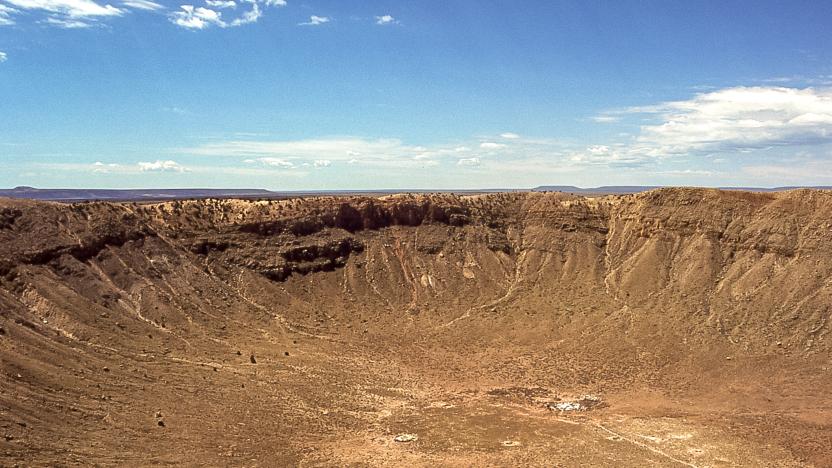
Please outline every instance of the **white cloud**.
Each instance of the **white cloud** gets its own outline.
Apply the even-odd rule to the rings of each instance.
[[[14,20],[11,19],[11,15],[20,11],[0,3],[0,26],[11,25],[15,24]]]
[[[6,3],[0,3],[0,26],[15,24],[13,16],[24,10],[40,11],[46,14],[41,18],[35,18],[40,23],[69,29],[92,27],[105,18],[121,16],[134,10],[153,11],[166,10],[165,6],[153,0],[118,0],[118,6],[106,3],[105,0],[0,0]],[[205,4],[188,4],[180,5],[179,9],[167,15],[172,23],[184,28],[198,30],[213,26],[225,28],[239,26],[256,22],[263,16],[265,7],[281,7],[287,4],[285,0],[196,0]],[[238,5],[250,5],[246,10],[234,13]],[[221,15],[219,10],[230,10],[229,18]]]
[[[43,23],[55,26],[66,29],[79,29],[93,27],[95,23],[83,20],[71,19],[67,19],[55,17],[50,17],[43,21]]]
[[[109,173],[114,170],[121,168],[122,166],[118,164],[114,163],[105,163],[98,161],[91,166],[93,166],[92,173]]]
[[[263,16],[264,12],[261,6],[268,7],[278,7],[287,5],[285,0],[239,0],[243,3],[249,4],[250,8],[231,20],[225,19],[217,9],[227,9],[238,4],[224,0],[206,0],[206,5],[212,8],[200,7],[192,5],[180,5],[181,11],[174,12],[169,15],[170,21],[177,25],[187,29],[201,30],[213,26],[224,28],[240,26],[257,22]]]
[[[206,0],[206,5],[207,5],[213,8],[225,9],[228,8],[236,8],[237,4],[234,0]]]
[[[832,141],[832,90],[811,88],[799,89],[779,87],[736,87],[697,95],[691,100],[670,102],[651,107],[633,109],[632,112],[657,114],[662,121],[657,124],[643,126],[637,140],[637,147],[650,155],[659,157],[705,151],[738,151],[744,149],[757,149],[769,146],[785,146],[808,145]]]
[[[303,26],[316,26],[324,24],[330,22],[331,20],[329,17],[312,15],[307,22],[298,23],[298,25]]]
[[[171,21],[179,26],[190,29],[203,29],[211,25],[215,25],[223,27],[225,24],[221,18],[221,13],[202,7],[195,7],[192,5],[181,5],[181,10],[170,14]]]
[[[710,177],[724,175],[726,173],[717,171],[694,169],[683,169],[681,170],[675,170],[653,171],[649,173],[652,175],[678,177],[701,176]]]
[[[591,145],[583,150],[574,152],[570,155],[569,159],[573,164],[588,165],[598,165],[614,167],[633,166],[640,166],[649,162],[650,158],[645,155],[631,149],[624,145],[611,146],[607,145]]]
[[[266,166],[276,167],[289,169],[294,167],[293,163],[287,160],[282,158],[268,157],[261,157],[263,158],[249,159],[243,161],[250,164],[255,163],[259,163]]]
[[[124,14],[124,10],[120,9],[108,4],[101,4],[91,0],[4,0],[5,2],[21,9],[30,10],[42,10],[50,13],[62,15],[71,18],[79,18],[117,16]]]
[[[12,14],[18,14],[22,10],[40,10],[46,12],[46,16],[37,22],[65,28],[83,28],[95,26],[98,20],[107,17],[121,16],[132,10],[156,11],[166,9],[163,5],[152,0],[121,0],[118,7],[105,3],[101,0],[1,0],[8,4],[0,3],[0,26],[15,24]],[[225,28],[239,26],[256,22],[263,16],[263,7],[282,7],[288,3],[284,0],[204,0],[204,5],[192,4],[180,5],[180,9],[169,14],[168,17],[172,23],[184,28],[198,30],[213,26]],[[251,5],[248,9],[227,19],[217,10],[232,9],[245,4]],[[18,8],[13,8],[9,4]]]
[[[170,106],[172,107],[163,107],[161,110],[164,112],[172,113],[178,115],[184,116],[186,115],[190,115],[191,113],[189,110],[184,108],[175,106]]]
[[[315,166],[315,161],[325,160],[345,168],[357,164],[369,170],[399,171],[418,170],[436,167],[474,166],[482,163],[482,156],[474,153],[481,141],[473,138],[468,141],[457,141],[446,144],[418,145],[408,145],[397,139],[368,139],[352,137],[302,140],[274,141],[235,140],[227,141],[212,141],[190,148],[172,149],[176,153],[193,156],[236,158],[248,164],[300,169]],[[519,175],[525,167],[537,176],[543,173],[566,170],[570,167],[583,166],[587,163],[570,161],[568,151],[576,151],[559,140],[522,138],[509,145],[502,145],[485,151],[496,159],[488,163],[489,170],[507,170]]]
[[[344,162],[360,162],[367,165],[398,167],[428,166],[437,164],[440,159],[449,157],[455,153],[452,147],[435,147],[431,148],[405,145],[398,139],[367,139],[347,137],[339,138],[286,141],[236,141],[214,142],[191,148],[178,149],[180,153],[191,155],[237,157],[253,162],[267,164],[271,161],[290,162],[296,166],[308,163],[314,166],[315,161]]]
[[[478,166],[482,163],[481,162],[480,158],[476,157],[471,157],[473,158],[463,158],[458,160],[457,163],[458,166]]]
[[[815,147],[832,142],[832,90],[827,88],[735,87],[698,94],[688,100],[667,102],[654,105],[604,112],[593,120],[602,122],[613,121],[634,115],[653,122],[641,126],[637,135],[622,143],[607,145],[594,145],[572,153],[569,159],[576,163],[613,166],[637,166],[672,158],[720,155],[720,161],[729,156],[751,157],[751,153],[778,148],[783,151],[800,147]]]
[[[230,22],[227,26],[235,27],[256,22],[260,18],[264,15],[263,14],[257,3],[252,3],[251,9],[243,13],[240,17],[236,18]]]
[[[777,77],[759,80],[761,83],[774,84],[778,84],[782,85],[787,84],[810,85],[815,86],[813,85],[827,86],[832,85],[832,75],[802,76],[804,75],[795,75],[791,76]]]
[[[503,148],[507,145],[504,144],[492,142],[484,142],[480,144],[480,148],[484,149],[488,149],[490,150]]]
[[[606,114],[602,114],[597,116],[592,117],[592,121],[599,123],[612,123],[620,121],[620,117],[612,115]]]
[[[314,167],[320,168],[327,167],[331,166],[332,162],[329,160],[315,160],[313,163]]]
[[[378,25],[382,25],[397,24],[398,22],[394,17],[388,14],[388,15],[377,16],[375,17],[377,26]]]
[[[4,52],[0,51],[0,63],[6,62],[8,57],[7,54]]]
[[[291,141],[234,141],[210,143],[194,148],[182,150],[190,154],[218,156],[252,156],[259,155],[264,156],[314,159],[319,156],[324,156],[331,160],[339,160],[358,155],[400,154],[407,151],[414,151],[412,147],[406,147],[399,140],[391,139],[370,140],[357,138],[333,138],[329,139],[297,140]]]
[[[119,7],[97,0],[2,0],[7,4],[0,4],[0,25],[9,25],[15,23],[11,15],[18,14],[23,10],[45,12],[45,17],[37,19],[37,22],[67,29],[87,28],[96,25],[98,20],[111,17],[121,16],[133,9],[150,11],[165,9],[162,5],[150,0],[121,0]]]
[[[161,159],[154,162],[139,162],[138,165],[140,171],[145,172],[186,172],[185,168],[175,161],[169,160],[162,161]]]
[[[505,139],[518,139],[521,137],[518,134],[510,132],[505,132],[507,133],[503,133],[499,136]]]
[[[160,10],[165,9],[162,5],[149,0],[123,0],[123,5],[135,9],[151,11]]]

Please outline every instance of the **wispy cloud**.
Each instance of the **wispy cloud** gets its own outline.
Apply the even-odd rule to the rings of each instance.
[[[651,158],[634,150],[626,145],[591,145],[582,150],[576,151],[570,154],[569,161],[574,164],[613,167],[636,167],[644,165],[651,161]]]
[[[8,57],[6,53],[1,51],[0,52],[0,63],[7,61]]]
[[[138,165],[140,171],[145,172],[185,172],[188,170],[174,160],[158,160],[153,162],[139,162]]]
[[[223,28],[235,27],[257,22],[264,14],[263,7],[278,7],[287,5],[285,0],[241,0],[241,4],[244,3],[250,5],[247,10],[230,19],[223,17],[223,13],[217,10],[234,8],[238,5],[235,1],[217,0],[206,0],[205,6],[196,6],[188,4],[180,5],[180,11],[173,12],[169,16],[171,22],[186,29],[199,30],[208,28],[213,26]]]
[[[608,138],[591,145],[574,141],[530,137],[511,132],[494,135],[483,135],[442,143],[416,145],[389,138],[373,139],[350,137],[279,141],[246,140],[214,141],[173,151],[190,157],[211,156],[227,163],[233,159],[264,168],[298,171],[305,167],[322,167],[320,160],[347,170],[352,165],[398,173],[413,169],[425,170],[440,166],[446,171],[477,167],[477,177],[500,177],[505,173],[507,180],[552,177],[561,174],[604,174],[605,180],[676,181],[739,180],[733,173],[742,170],[745,175],[760,174],[769,168],[784,179],[804,180],[832,172],[832,164],[824,163],[832,152],[832,90],[819,88],[737,87],[704,92],[687,99],[619,110],[610,115],[642,123],[637,131]],[[816,168],[818,172],[790,167],[783,159],[800,151],[807,154],[798,166]]]
[[[117,6],[98,0],[3,0],[6,4],[0,3],[0,26],[15,24],[14,16],[27,12],[41,13],[41,17],[34,17],[37,23],[68,29],[88,28],[97,25],[103,20],[124,15],[135,10],[151,11],[164,10],[164,6],[151,0],[121,0]]]
[[[760,83],[784,85],[789,85],[793,86],[798,85],[821,86],[828,86],[832,85],[832,75],[818,75],[812,76],[796,75],[767,78],[760,80],[756,80]]]
[[[0,26],[11,25],[15,24],[15,21],[11,19],[12,14],[19,12],[15,9],[1,3],[0,4]]]
[[[460,166],[480,166],[481,162],[480,158],[476,157],[471,157],[473,158],[462,158],[457,161],[457,165]]]
[[[191,29],[203,29],[213,25],[224,27],[225,23],[221,18],[221,13],[204,7],[195,7],[192,5],[181,5],[181,10],[170,14],[171,21],[175,24],[184,28]]]
[[[170,113],[182,116],[189,115],[192,113],[187,109],[180,107],[175,106],[171,106],[169,107],[163,107],[161,110],[164,112]]]
[[[618,116],[607,114],[601,114],[603,115],[598,115],[591,118],[594,122],[601,123],[609,123],[618,122],[621,118]]]
[[[100,19],[121,16],[127,12],[127,8],[121,8],[105,3],[99,3],[93,0],[4,0],[8,5],[0,4],[0,25],[14,24],[13,15],[21,14],[22,10],[45,13],[38,23],[56,26],[67,29],[84,28],[92,26]]]
[[[249,164],[285,169],[298,168],[306,165],[322,167],[325,160],[329,164],[358,164],[382,168],[408,168],[446,166],[469,166],[490,164],[498,160],[518,162],[528,158],[549,159],[553,164],[559,161],[569,163],[563,144],[555,140],[508,139],[506,144],[487,142],[484,148],[480,147],[482,142],[473,139],[460,146],[460,142],[431,145],[408,145],[397,139],[369,139],[353,137],[281,141],[263,141],[241,140],[210,142],[193,147],[174,150],[175,153],[190,156],[208,156],[222,158],[235,158]]]
[[[24,10],[41,10],[71,18],[83,18],[94,17],[117,16],[122,15],[125,11],[108,4],[101,4],[91,0],[3,0],[7,3]]]
[[[237,4],[234,0],[206,0],[206,5],[215,8],[221,9],[232,8],[236,8]]]
[[[109,173],[113,170],[123,167],[119,164],[115,163],[105,163],[98,161],[92,165],[92,173]]]
[[[634,111],[658,114],[660,120],[659,124],[643,126],[636,142],[650,154],[658,156],[717,150],[734,151],[775,146],[807,145],[832,141],[832,91],[811,88],[799,89],[780,87],[737,87],[697,95],[691,100],[670,102],[649,108],[638,109]]]
[[[40,23],[59,27],[65,29],[79,29],[94,27],[97,23],[90,21],[78,19],[64,18],[52,17],[48,17]]]
[[[506,145],[501,143],[489,142],[483,142],[478,146],[483,149],[490,150],[499,149],[505,147]]]
[[[159,160],[151,162],[125,163],[118,163],[97,161],[93,163],[33,163],[32,166],[39,169],[81,173],[125,175],[138,175],[156,173],[184,173],[191,172],[191,169],[171,160]]]
[[[309,21],[305,22],[298,23],[299,26],[317,26],[325,24],[330,22],[331,18],[323,16],[310,15]]]
[[[282,158],[268,157],[262,157],[260,158],[252,159],[248,159],[244,160],[244,163],[251,164],[259,163],[260,164],[266,166],[288,169],[294,168],[295,164],[290,161]]]
[[[407,145],[396,139],[366,139],[352,137],[286,141],[235,141],[213,142],[194,147],[175,150],[185,155],[239,158],[246,163],[277,167],[286,169],[308,165],[318,168],[341,163],[385,167],[425,167],[438,165],[442,161],[459,154],[453,147],[440,145],[431,147]]]
[[[151,11],[160,10],[165,8],[161,5],[149,0],[123,0],[122,4],[127,7],[135,9]]]
[[[398,21],[392,16],[388,14],[384,15],[378,16],[375,16],[376,24],[379,25],[387,25],[398,24]]]
[[[698,94],[689,100],[665,102],[654,105],[634,107],[601,114],[594,120],[605,122],[634,116],[650,122],[641,126],[637,135],[628,141],[613,145],[593,145],[573,154],[571,159],[594,164],[641,165],[654,160],[712,154],[741,155],[772,148],[794,148],[820,145],[832,142],[832,91],[828,88],[750,87],[733,87]]]

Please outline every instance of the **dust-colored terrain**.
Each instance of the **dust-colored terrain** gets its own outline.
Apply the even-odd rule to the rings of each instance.
[[[0,465],[423,466],[832,466],[832,322],[832,192],[804,190],[768,194],[687,189],[663,189],[635,195],[588,198],[552,193],[316,198],[274,201],[205,200],[142,204],[65,204],[0,200],[0,436]]]

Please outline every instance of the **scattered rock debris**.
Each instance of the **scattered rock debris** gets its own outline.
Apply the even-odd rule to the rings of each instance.
[[[252,364],[256,364],[257,362],[255,357],[254,354],[251,354],[250,357],[250,361]]]
[[[561,402],[553,404],[548,405],[549,409],[553,410],[562,411],[579,411],[584,409],[580,403],[576,402],[566,401],[568,402]]]
[[[406,443],[411,442],[418,440],[418,436],[415,434],[405,433],[395,436],[393,440],[396,442],[402,443]]]
[[[603,405],[601,398],[597,396],[589,394],[585,394],[574,400],[568,400],[548,403],[544,406],[553,411],[565,412],[584,411],[588,411]]]

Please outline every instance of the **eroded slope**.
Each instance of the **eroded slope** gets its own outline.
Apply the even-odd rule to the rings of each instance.
[[[832,287],[832,194],[816,190],[769,194],[686,189],[663,189],[629,197],[582,198],[553,193],[395,196],[379,198],[318,198],[278,201],[202,200],[139,205],[96,203],[66,205],[4,200],[0,209],[0,353],[3,365],[0,425],[7,435],[0,456],[23,463],[216,464],[481,464],[645,465],[818,465],[831,463],[829,322]],[[603,396],[605,407],[578,417],[550,412],[545,403],[587,393]],[[417,432],[420,438],[410,445],[391,442],[397,432]]]

